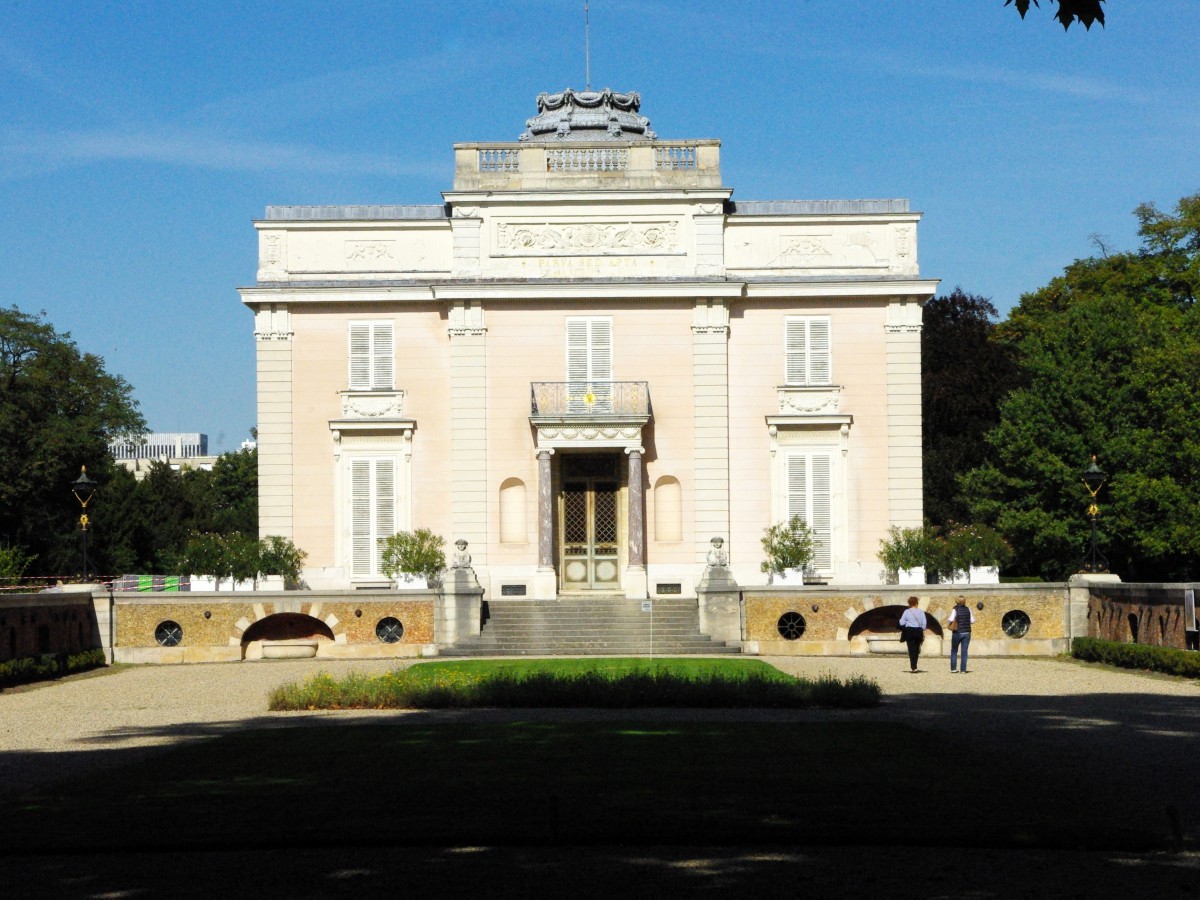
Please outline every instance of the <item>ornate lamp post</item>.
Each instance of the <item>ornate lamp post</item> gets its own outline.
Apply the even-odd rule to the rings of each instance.
[[[80,518],[82,540],[83,580],[87,580],[89,573],[89,565],[87,551],[87,540],[89,519],[87,513],[87,506],[95,491],[97,486],[96,482],[89,478],[86,471],[86,466],[81,466],[81,474],[72,484],[72,492],[81,505],[82,511]]]
[[[1090,549],[1083,562],[1081,571],[1085,573],[1104,573],[1108,571],[1108,561],[1099,551],[1097,545],[1097,521],[1099,509],[1095,501],[1098,493],[1106,481],[1107,475],[1098,466],[1094,454],[1089,466],[1082,474],[1082,480],[1091,497],[1088,511],[1091,527]]]

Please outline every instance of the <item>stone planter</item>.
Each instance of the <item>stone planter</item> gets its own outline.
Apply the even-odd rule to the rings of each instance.
[[[897,584],[905,586],[918,585],[926,585],[926,573],[923,565],[909,569],[902,569],[897,572]]]
[[[770,573],[770,584],[777,586],[803,586],[805,582],[804,577],[804,569],[788,569],[781,573]]]
[[[317,654],[318,640],[302,639],[291,639],[289,640],[263,641],[261,645],[261,655],[263,659],[298,659],[315,658]]]

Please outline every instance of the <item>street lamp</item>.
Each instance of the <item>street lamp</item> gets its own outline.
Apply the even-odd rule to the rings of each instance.
[[[1099,551],[1097,545],[1097,521],[1099,509],[1095,501],[1098,493],[1104,484],[1107,476],[1098,466],[1094,454],[1089,465],[1082,474],[1082,480],[1091,497],[1088,511],[1091,527],[1090,551],[1084,558],[1082,566],[1082,573],[1104,573],[1108,571],[1108,561]]]
[[[87,513],[87,506],[95,491],[97,486],[96,482],[89,478],[86,471],[86,466],[81,466],[81,474],[72,484],[72,492],[81,505],[82,509],[80,520],[82,539],[83,578],[86,583],[88,576],[89,565],[87,551],[87,540],[89,519]]]

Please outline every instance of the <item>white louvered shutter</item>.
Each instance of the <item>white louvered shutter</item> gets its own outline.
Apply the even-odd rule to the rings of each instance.
[[[349,386],[351,390],[370,390],[371,378],[371,326],[367,323],[352,323],[349,328],[349,350],[350,362],[349,369],[350,381]]]
[[[793,385],[807,384],[807,333],[806,320],[800,319],[788,319],[785,324],[786,384]]]
[[[830,320],[823,318],[815,318],[808,321],[808,384],[823,385],[831,383],[831,355]]]
[[[394,332],[392,322],[356,322],[349,325],[350,390],[391,390],[394,386]]]
[[[368,576],[374,574],[374,538],[372,526],[371,501],[371,461],[364,459],[351,460],[351,537],[352,575],[357,576]]]
[[[832,460],[828,454],[814,454],[811,458],[812,477],[810,487],[810,499],[811,517],[807,520],[814,534],[814,567],[819,570],[828,570],[832,568],[831,536],[832,532]]]
[[[382,553],[380,542],[396,532],[395,471],[395,462],[390,459],[375,460],[375,477],[374,481],[375,495],[373,550],[375,573],[380,573],[382,564],[381,559]]]
[[[799,516],[812,531],[814,542],[813,568],[828,572],[832,567],[832,455],[825,453],[809,454],[794,454],[787,457],[787,517],[789,521],[794,516]]]
[[[821,385],[830,384],[832,379],[832,366],[831,325],[828,317],[797,317],[785,319],[785,383],[791,385]]]
[[[373,327],[371,356],[372,360],[371,388],[377,390],[391,390],[394,386],[394,351],[393,326],[391,322],[385,323],[375,323]]]

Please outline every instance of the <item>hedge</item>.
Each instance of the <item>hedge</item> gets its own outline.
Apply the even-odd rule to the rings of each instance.
[[[1103,663],[1124,668],[1147,670],[1192,678],[1200,678],[1200,653],[1172,648],[1142,644],[1137,644],[1078,637],[1072,640],[1072,656],[1083,661]]]
[[[19,658],[0,663],[0,687],[46,679],[106,665],[106,658],[103,649],[91,649],[74,654],[62,653]]]

